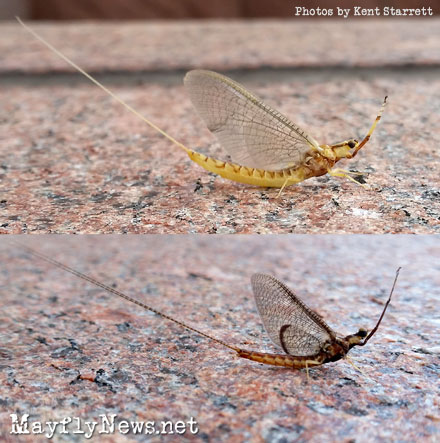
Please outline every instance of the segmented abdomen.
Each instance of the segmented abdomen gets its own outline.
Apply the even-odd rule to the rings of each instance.
[[[215,173],[223,177],[237,182],[266,187],[282,187],[289,178],[289,185],[301,182],[315,175],[308,167],[303,167],[286,169],[279,171],[270,171],[242,166],[232,163],[225,162],[214,159],[197,152],[189,150],[187,153],[191,160],[198,164],[207,170]]]
[[[256,351],[239,350],[237,352],[240,357],[270,365],[288,367],[298,369],[322,365],[325,357],[321,355],[311,356],[293,356],[286,354],[274,354],[255,352]]]

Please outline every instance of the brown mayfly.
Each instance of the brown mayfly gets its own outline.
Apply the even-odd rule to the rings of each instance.
[[[299,183],[310,178],[325,175],[344,177],[356,183],[364,185],[352,177],[364,174],[334,167],[343,158],[352,159],[368,142],[380,119],[386,104],[386,97],[370,129],[362,140],[351,139],[331,145],[320,144],[309,134],[282,114],[269,106],[239,83],[221,74],[206,70],[192,70],[185,75],[184,83],[194,107],[231,158],[231,162],[216,159],[190,149],[167,133],[137,111],[31,29],[17,17],[18,22],[38,40],[134,114],[185,152],[191,160],[207,170],[233,181],[257,186],[280,188],[279,195],[285,187]]]
[[[285,285],[273,276],[257,273],[252,276],[251,281],[257,307],[264,325],[270,337],[275,344],[282,348],[285,354],[276,354],[246,350],[227,343],[197,329],[123,293],[28,247],[20,244],[19,246],[35,256],[57,267],[160,316],[184,328],[211,340],[237,353],[239,357],[266,364],[296,369],[309,368],[327,363],[334,362],[346,357],[351,348],[355,346],[364,346],[376,332],[391,300],[401,267],[397,269],[393,285],[387,301],[376,325],[369,333],[366,329],[361,328],[355,333],[342,337],[329,327],[318,314],[312,310],[303,302]]]

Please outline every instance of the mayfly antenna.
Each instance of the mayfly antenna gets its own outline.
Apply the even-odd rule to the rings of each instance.
[[[377,330],[383,318],[389,304],[391,300],[395,287],[401,268],[402,267],[399,267],[396,272],[396,273],[392,288],[390,292],[389,297],[385,305],[381,315],[376,325],[373,329],[368,335],[363,342],[359,343],[360,346],[364,346],[375,333]]]

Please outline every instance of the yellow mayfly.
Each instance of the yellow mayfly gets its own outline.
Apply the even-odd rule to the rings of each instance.
[[[316,140],[282,114],[268,106],[238,83],[225,76],[215,72],[204,70],[192,70],[186,74],[184,82],[194,106],[207,125],[208,129],[214,134],[231,157],[232,162],[221,161],[191,150],[168,134],[129,105],[63,54],[17,18],[18,22],[29,32],[51,50],[150,126],[186,152],[190,159],[205,169],[232,181],[265,187],[281,188],[280,194],[285,187],[304,181],[309,178],[321,176],[326,174],[345,177],[359,184],[352,176],[361,174],[334,167],[337,162],[344,158],[352,159],[369,140],[379,121],[386,104],[386,96],[375,120],[367,134],[361,141],[352,139],[331,145],[319,145]]]

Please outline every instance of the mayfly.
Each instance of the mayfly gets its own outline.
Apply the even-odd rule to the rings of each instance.
[[[374,328],[369,332],[362,327],[355,333],[343,337],[330,328],[318,314],[312,310],[293,293],[288,287],[273,276],[262,274],[253,274],[251,281],[257,307],[266,330],[272,341],[283,350],[284,354],[269,353],[247,350],[227,343],[213,336],[199,330],[115,289],[34,250],[26,246],[19,245],[33,255],[57,267],[160,316],[186,329],[196,333],[233,351],[240,357],[269,365],[281,366],[294,369],[309,368],[327,363],[334,362],[346,357],[351,348],[355,346],[364,346],[376,332],[380,324],[392,297],[400,269],[397,270],[393,285],[381,315]]]
[[[189,149],[142,115],[77,65],[17,18],[20,24],[51,50],[154,129],[187,153],[190,159],[209,171],[236,182],[260,186],[281,188],[280,193],[286,187],[303,181],[310,178],[328,174],[347,178],[355,182],[360,183],[352,177],[361,174],[333,167],[340,160],[354,158],[362,147],[368,142],[380,119],[386,104],[386,97],[374,122],[365,137],[360,141],[352,139],[331,145],[324,144],[320,145],[315,139],[286,117],[266,104],[255,95],[248,91],[240,84],[221,74],[205,70],[192,70],[186,74],[184,82],[194,106],[212,133],[216,135],[220,143],[231,157],[231,162],[218,160]]]

